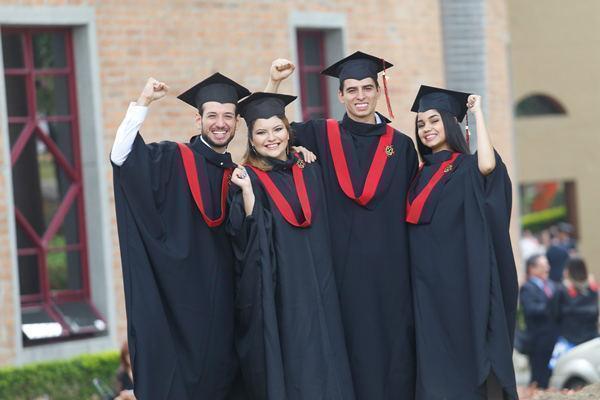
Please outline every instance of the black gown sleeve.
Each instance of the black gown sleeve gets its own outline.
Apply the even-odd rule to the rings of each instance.
[[[490,366],[504,389],[511,398],[517,398],[512,357],[515,330],[518,289],[516,271],[509,231],[512,200],[511,184],[506,168],[499,155],[495,153],[496,167],[492,173],[486,176],[482,175],[478,168],[477,155],[465,155],[464,163],[468,176],[465,183],[464,210],[467,272],[472,302],[474,345],[480,367],[478,381],[483,384],[489,371],[486,365]]]
[[[282,359],[280,351],[280,342],[275,303],[276,283],[276,273],[272,247],[271,213],[262,206],[260,195],[256,195],[256,200],[252,214],[246,217],[241,190],[233,188],[230,197],[229,217],[226,228],[232,240],[236,265],[236,292],[235,296],[236,316],[236,347],[240,361],[244,383],[252,400],[267,399],[277,399],[285,397]]]
[[[482,175],[478,168],[472,168],[474,179],[478,181],[478,185],[484,204],[484,209],[488,228],[491,235],[492,245],[498,271],[503,301],[511,339],[514,340],[515,323],[518,300],[518,288],[516,268],[510,237],[510,222],[512,207],[512,184],[505,165],[499,155],[495,150],[496,166],[492,173],[486,176]]]
[[[415,176],[418,170],[418,163],[419,165],[418,156],[414,144],[411,138],[407,136],[409,142],[410,142],[408,146],[406,146],[407,150],[406,151],[406,155],[408,171],[409,184]]]
[[[302,146],[313,152],[317,153],[318,147],[316,141],[316,132],[315,125],[316,121],[311,120],[304,122],[295,122],[291,123],[291,127],[294,134],[294,146]],[[316,155],[319,157],[319,154]]]
[[[160,217],[160,210],[167,194],[166,188],[173,172],[172,164],[177,156],[175,143],[171,142],[154,143],[147,145],[138,132],[130,153],[122,166],[113,165],[115,174],[119,177],[118,181],[130,209],[138,223],[143,224],[152,238],[159,239],[166,233]]]

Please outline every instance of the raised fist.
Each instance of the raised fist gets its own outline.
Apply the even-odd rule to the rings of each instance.
[[[156,100],[163,98],[168,92],[169,88],[164,82],[161,82],[151,77],[147,81],[138,99],[137,104],[139,105],[148,106],[152,102]]]
[[[467,102],[467,106],[469,110],[473,113],[480,111],[481,111],[481,96],[473,94],[471,94],[468,98]]]
[[[271,80],[277,82],[285,79],[291,75],[295,68],[294,64],[290,61],[286,59],[275,59],[272,63],[270,70],[270,76]]]

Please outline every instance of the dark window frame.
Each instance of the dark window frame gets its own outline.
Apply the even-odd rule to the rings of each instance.
[[[326,31],[322,30],[306,29],[297,29],[297,38],[298,64],[300,83],[300,96],[303,121],[309,120],[311,115],[315,113],[321,114],[327,117],[330,115],[328,91],[326,77],[319,73],[328,66],[326,64],[325,39]],[[319,74],[319,87],[320,91],[319,95],[322,100],[322,106],[308,106],[307,74],[314,73]],[[304,41],[308,38],[316,38],[319,43],[318,65],[306,65],[304,57]]]
[[[24,76],[27,105],[27,116],[8,116],[8,124],[25,124],[10,149],[11,171],[30,140],[37,140],[43,143],[55,162],[57,168],[61,168],[71,182],[43,233],[39,234],[15,204],[15,222],[33,246],[22,247],[17,242],[17,256],[37,256],[39,291],[34,294],[20,294],[22,311],[35,310],[41,308],[62,327],[62,335],[48,339],[24,340],[25,345],[46,343],[50,341],[72,339],[97,333],[106,330],[105,321],[91,300],[89,261],[85,214],[84,191],[75,73],[75,63],[72,32],[71,28],[57,27],[2,27],[2,34],[16,34],[20,37],[23,55],[22,66],[17,68],[4,67],[4,76]],[[69,113],[65,115],[38,115],[36,101],[36,78],[41,76],[56,77],[67,77]],[[80,289],[52,289],[48,269],[47,257],[50,252],[78,252],[80,264]],[[34,65],[33,35],[41,33],[56,33],[65,35],[65,55],[65,67],[41,68]],[[84,327],[75,331],[69,328],[68,321],[60,315],[57,307],[62,304],[77,302],[89,307],[90,313],[104,324],[104,329],[96,329],[92,327]],[[72,162],[67,159],[68,155],[64,155],[58,144],[41,130],[40,123],[70,123],[70,150],[72,157]],[[60,246],[51,246],[51,240],[63,225],[68,214],[74,208],[77,221],[77,239],[75,244],[64,243]]]

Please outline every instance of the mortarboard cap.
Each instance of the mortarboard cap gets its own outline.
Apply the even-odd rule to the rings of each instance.
[[[376,80],[378,73],[394,65],[380,58],[358,51],[342,59],[322,71],[322,74],[338,78],[342,82],[347,79],[354,79],[361,80],[370,77]]]
[[[273,116],[277,116],[284,115],[286,106],[298,97],[294,96],[274,93],[256,92],[242,100],[239,104],[239,111],[241,115],[245,120],[248,125],[257,119],[267,119]]]
[[[441,110],[448,112],[455,116],[459,122],[462,122],[467,112],[467,101],[470,94],[466,93],[428,86],[422,85],[420,88],[412,107],[410,111],[417,112],[424,112],[432,109]]]
[[[250,91],[234,81],[219,73],[215,73],[178,96],[179,99],[192,106],[199,109],[205,102],[212,101],[223,103],[231,103],[236,104],[241,99],[249,95]]]

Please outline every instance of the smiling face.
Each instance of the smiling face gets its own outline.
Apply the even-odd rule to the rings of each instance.
[[[236,114],[236,104],[229,103],[207,102],[202,105],[202,113],[197,116],[197,122],[201,131],[201,134],[206,142],[216,151],[224,151],[234,137],[238,118]]]
[[[290,135],[283,120],[276,116],[273,116],[268,119],[257,119],[253,122],[252,131],[250,142],[258,154],[264,157],[268,157],[283,160],[287,160],[287,152]]]
[[[349,117],[354,120],[359,122],[374,123],[374,114],[380,94],[380,90],[373,78],[369,77],[361,80],[351,79],[344,80],[342,90],[338,92],[338,98],[344,105]]]
[[[447,143],[444,125],[440,114],[437,110],[433,109],[419,113],[417,114],[417,134],[420,141],[427,147],[431,149],[434,153],[441,150],[448,150],[450,149]]]

